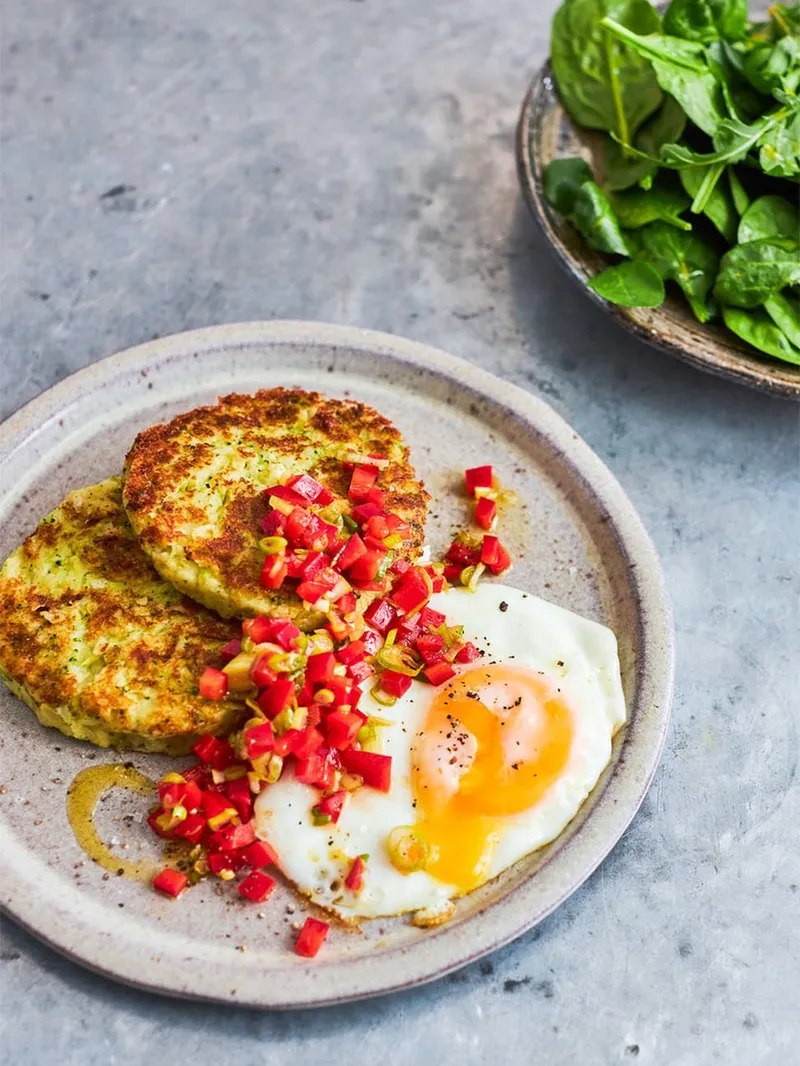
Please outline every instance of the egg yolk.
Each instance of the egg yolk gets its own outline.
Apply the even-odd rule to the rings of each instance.
[[[519,668],[498,665],[472,669],[458,677],[438,693],[412,751],[412,785],[419,821],[414,828],[427,850],[425,869],[430,874],[466,893],[485,880],[492,850],[502,828],[502,818],[532,808],[563,772],[570,752],[574,727],[569,709],[544,676]]]

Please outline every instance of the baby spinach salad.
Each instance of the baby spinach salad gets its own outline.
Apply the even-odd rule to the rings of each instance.
[[[764,22],[749,19],[746,0],[672,0],[662,16],[648,0],[565,0],[553,18],[550,61],[561,101],[575,124],[601,132],[603,152],[597,153],[595,170],[581,157],[556,159],[544,169],[544,192],[549,203],[578,229],[589,245],[615,261],[590,281],[591,288],[609,301],[625,307],[657,307],[665,299],[665,282],[679,288],[699,322],[718,320],[740,338],[773,358],[800,365],[800,3],[772,5]]]

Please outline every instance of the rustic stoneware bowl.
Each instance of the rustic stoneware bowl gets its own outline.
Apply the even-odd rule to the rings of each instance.
[[[588,296],[626,329],[648,343],[669,353],[702,370],[781,396],[800,399],[800,367],[771,359],[738,339],[723,327],[713,323],[700,325],[681,296],[669,293],[663,306],[653,309],[620,307],[607,301],[588,287],[587,281],[608,264],[604,257],[587,246],[578,231],[546,202],[542,182],[543,169],[554,159],[578,154],[586,158],[601,174],[599,137],[575,125],[561,106],[548,61],[534,79],[523,103],[516,136],[516,157],[520,184],[526,202],[566,270],[582,287]]]
[[[616,738],[610,765],[577,816],[558,839],[460,902],[454,919],[440,928],[424,931],[401,919],[366,922],[358,933],[336,928],[314,962],[298,958],[291,949],[305,905],[284,885],[263,907],[245,903],[230,884],[204,882],[176,902],[158,896],[146,885],[110,875],[88,861],[74,839],[65,811],[66,789],[79,769],[126,758],[153,779],[186,763],[161,756],[120,756],[43,728],[23,705],[0,685],[0,835],[0,901],[9,915],[61,952],[110,977],[175,995],[264,1007],[299,1007],[349,1000],[418,984],[454,969],[514,938],[546,916],[588,877],[625,830],[646,792],[662,749],[669,716],[673,667],[670,613],[657,556],[629,501],[608,470],[558,415],[535,397],[442,352],[383,334],[313,323],[256,323],[223,326],[154,341],[91,366],[44,393],[0,426],[0,558],[4,558],[69,491],[117,473],[137,431],[228,392],[283,385],[322,389],[330,396],[351,396],[376,406],[400,427],[434,499],[427,537],[436,552],[469,514],[461,489],[464,467],[488,461],[525,502],[503,531],[516,562],[507,582],[610,625],[618,636],[629,722]],[[156,840],[143,824],[150,798],[112,791],[99,806],[98,831],[123,857],[160,859]]]

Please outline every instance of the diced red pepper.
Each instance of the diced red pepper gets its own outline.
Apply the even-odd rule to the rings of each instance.
[[[445,579],[443,575],[436,574],[431,577],[432,587],[432,593],[438,593],[444,590]]]
[[[491,529],[496,516],[497,510],[495,501],[483,496],[477,502],[475,508],[475,520],[478,526],[485,530]]]
[[[335,610],[328,611],[326,627],[335,641],[340,641],[346,639],[349,631],[347,624],[339,613]]]
[[[146,821],[154,833],[165,839],[172,839],[174,834],[174,827],[171,829],[166,829],[159,825],[159,819],[163,817],[165,813],[162,808],[159,807],[147,816]]]
[[[328,556],[322,551],[313,551],[303,558],[300,575],[304,581],[311,581],[315,580],[317,574],[327,566],[330,560]]]
[[[473,548],[461,541],[455,540],[450,546],[446,555],[447,560],[462,567],[475,565],[481,561],[481,550]]]
[[[489,535],[484,535],[480,560],[496,575],[507,569],[511,564],[511,559],[504,547],[502,546],[497,537]]]
[[[293,753],[300,759],[307,759],[323,746],[324,740],[322,733],[314,726],[307,726],[305,730],[299,731],[299,735],[295,739],[292,748]]]
[[[381,644],[381,638],[378,633],[373,630],[365,630],[360,639],[368,656],[373,656],[377,651]]]
[[[363,886],[363,877],[365,869],[365,863],[362,857],[358,856],[354,861],[345,879],[345,887],[355,893],[360,892]]]
[[[228,690],[228,677],[224,672],[208,666],[203,672],[199,680],[199,693],[201,697],[213,700],[220,700],[225,698]]]
[[[294,684],[288,677],[276,681],[259,695],[257,702],[261,710],[270,718],[274,718],[292,702],[295,689]]]
[[[290,478],[287,484],[295,494],[300,496],[309,503],[316,503],[321,506],[325,506],[333,500],[333,494],[309,474],[305,473]]]
[[[276,620],[263,616],[259,616],[254,618],[246,618],[241,625],[245,635],[255,644],[260,644],[265,643],[273,639],[273,634]]]
[[[365,549],[365,552],[349,568],[348,575],[354,582],[366,582],[375,579],[387,554],[386,549]]]
[[[386,515],[375,515],[368,519],[365,526],[365,532],[370,536],[375,538],[381,542],[385,537],[389,535],[390,530]]]
[[[304,758],[298,757],[295,764],[295,778],[300,782],[315,786],[323,790],[330,789],[333,785],[335,769],[333,764],[329,758],[329,749],[320,748],[312,754]]]
[[[273,864],[277,861],[278,856],[274,849],[266,842],[261,840],[257,840],[246,848],[244,854],[247,864],[255,868],[259,868]]]
[[[423,633],[418,639],[415,646],[426,665],[431,665],[436,662],[441,661],[444,657],[444,639],[440,634],[434,633]]]
[[[261,572],[259,578],[259,583],[262,587],[270,590],[274,590],[280,588],[288,574],[288,569],[285,556],[282,552],[274,555],[265,557]]]
[[[361,661],[353,663],[348,666],[348,675],[355,681],[360,684],[375,673],[374,669],[370,664],[365,661]]]
[[[350,485],[348,491],[348,496],[354,503],[361,503],[366,501],[369,492],[375,484],[378,474],[378,468],[370,466],[356,466],[353,471]]]
[[[346,543],[336,562],[337,567],[341,571],[347,570],[360,558],[365,554],[367,550],[360,536],[356,533],[353,533]]]
[[[351,592],[348,592],[337,601],[337,607],[340,613],[345,617],[352,614],[356,609],[357,602],[355,594]]]
[[[210,735],[204,735],[199,738],[192,747],[193,753],[203,762],[217,770],[223,770],[236,761],[235,753],[227,740]]]
[[[387,669],[380,676],[380,688],[388,695],[394,696],[399,698],[406,693],[412,684],[413,678],[393,670]]]
[[[260,527],[263,533],[267,536],[274,536],[283,534],[286,516],[276,509],[272,509],[260,520]]]
[[[242,646],[240,639],[234,639],[230,641],[220,649],[220,656],[224,662],[228,662],[235,658],[241,651]]]
[[[246,747],[247,757],[251,760],[255,759],[274,749],[274,732],[270,721],[266,721],[261,724],[250,728],[243,732]]]
[[[458,583],[464,567],[463,565],[453,564],[445,565],[443,575],[446,581],[453,583]]]
[[[173,829],[174,835],[193,844],[199,843],[203,838],[207,831],[207,823],[205,818],[200,814],[190,814]]]
[[[211,782],[211,773],[207,767],[199,763],[185,770],[181,771],[181,774],[188,783],[190,781],[196,784],[202,789],[206,788]]]
[[[201,790],[195,782],[183,780],[179,782],[169,782],[163,781],[159,783],[158,788],[159,799],[162,806],[165,810],[170,810],[179,804],[189,811],[195,811],[201,803]]]
[[[359,581],[353,580],[353,585],[360,591],[366,591],[379,593],[383,595],[389,592],[391,585],[389,578],[380,580]]]
[[[323,550],[327,547],[328,541],[327,525],[317,516],[301,507],[296,507],[287,518],[285,525],[284,534],[292,546],[316,550]]]
[[[413,567],[398,579],[393,588],[390,597],[393,603],[406,614],[412,614],[421,609],[429,600],[431,593],[431,580],[423,568]]]
[[[307,707],[314,702],[314,686],[306,680],[297,695],[297,702],[299,706]]]
[[[256,903],[262,903],[269,897],[276,887],[276,883],[274,879],[261,871],[255,870],[248,875],[238,886],[239,894],[250,901]]]
[[[390,567],[391,571],[396,574],[401,575],[407,572],[411,568],[411,563],[407,559],[400,557],[393,561]]]
[[[233,781],[227,782],[225,786],[225,793],[232,804],[236,807],[240,820],[244,823],[249,822],[253,813],[253,798],[246,776]]]
[[[336,657],[333,652],[324,652],[311,655],[307,660],[306,673],[306,681],[315,684],[326,682],[333,677],[336,664]]]
[[[295,944],[295,952],[301,956],[311,958],[315,957],[327,937],[330,926],[325,922],[308,916]]]
[[[427,606],[420,612],[419,620],[419,624],[423,627],[430,629],[435,629],[446,623],[446,615]]]
[[[385,507],[387,496],[387,492],[374,486],[367,495],[367,503],[380,507],[383,511]]]
[[[231,873],[242,868],[246,865],[245,857],[243,852],[221,851],[215,851],[208,854],[207,858],[211,871],[218,875],[225,872]]]
[[[327,740],[330,747],[340,750],[347,748],[352,744],[363,723],[361,716],[340,710],[336,710],[328,714],[324,724]]]
[[[467,663],[472,662],[481,657],[481,651],[471,642],[467,642],[456,656],[456,661],[460,663]]]
[[[384,634],[392,627],[397,618],[397,612],[394,606],[386,599],[380,599],[372,602],[364,613],[364,618],[373,628]]]
[[[342,580],[342,587],[346,589],[347,585],[343,580],[340,574],[330,566],[327,566],[318,572],[314,579],[315,583],[323,586],[328,594],[333,591]],[[325,557],[329,562],[329,557]]]
[[[298,507],[304,507],[308,500],[303,496],[288,485],[276,485],[264,490],[264,496],[269,497],[274,497],[292,504]]]
[[[215,832],[234,819],[238,817],[236,809],[228,798],[217,792],[205,791],[202,797],[202,809],[211,830]]]
[[[153,883],[154,888],[163,893],[174,898],[178,898],[186,888],[189,882],[187,876],[174,868],[166,867],[154,878]]]
[[[327,590],[325,586],[317,583],[303,581],[297,587],[296,591],[299,597],[306,602],[313,605],[319,601],[325,594]]]
[[[347,796],[347,791],[341,790],[324,797],[317,803],[317,809],[321,815],[328,815],[333,823],[338,822],[340,816]]]
[[[391,782],[391,756],[351,749],[340,752],[340,759],[343,767],[348,771],[362,777],[364,784],[386,793],[390,792]]]
[[[345,704],[352,705],[357,698],[356,695],[357,691],[352,681],[349,679],[336,675],[330,679],[326,686],[334,693],[334,706],[340,706]]]
[[[445,683],[456,675],[456,671],[450,663],[445,660],[435,663],[425,668],[424,673],[429,682],[437,687]]]
[[[362,640],[356,640],[338,650],[335,655],[339,662],[349,665],[355,662],[362,661],[365,656],[365,649]]]
[[[383,507],[375,503],[368,502],[359,505],[353,509],[352,517],[358,524],[363,525],[372,517],[383,513]]]
[[[270,656],[265,655],[259,657],[253,665],[250,671],[250,676],[254,684],[259,688],[264,688],[270,685],[276,681],[278,676],[268,665]]]
[[[287,619],[274,619],[275,625],[273,639],[287,651],[294,649],[296,640],[303,634],[297,626]]]
[[[227,824],[211,834],[207,842],[209,852],[216,852],[221,851],[226,852],[237,851],[250,845],[255,841],[255,833],[251,822],[237,825]]]
[[[470,495],[474,495],[476,488],[492,488],[493,484],[493,470],[491,464],[477,467],[465,470],[465,482],[467,491]]]

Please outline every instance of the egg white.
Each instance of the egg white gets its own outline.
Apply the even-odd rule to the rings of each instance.
[[[572,710],[573,736],[567,761],[558,779],[534,806],[514,815],[500,817],[495,843],[482,880],[491,880],[516,861],[556,838],[573,818],[609,762],[613,736],[626,719],[616,640],[612,630],[517,589],[485,582],[473,593],[458,588],[433,596],[430,607],[445,614],[450,625],[464,625],[465,637],[485,653],[482,659],[459,669],[463,671],[491,664],[503,664],[542,674]],[[277,850],[281,871],[308,898],[346,919],[395,915],[413,911],[443,915],[460,890],[421,871],[403,875],[391,864],[385,841],[393,828],[414,824],[418,819],[411,787],[412,745],[439,690],[418,682],[391,708],[382,707],[370,696],[368,681],[359,709],[394,724],[379,728],[380,751],[392,757],[392,786],[389,795],[364,787],[349,796],[338,823],[314,827],[309,812],[318,800],[318,790],[296,781],[290,771],[256,799],[256,832]],[[369,854],[362,891],[357,895],[344,888],[343,880],[355,856]]]

